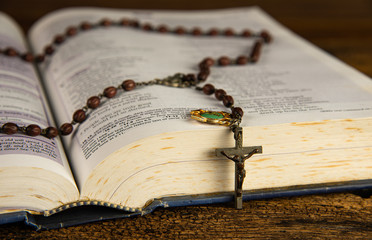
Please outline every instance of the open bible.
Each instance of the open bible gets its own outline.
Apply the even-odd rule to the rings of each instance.
[[[154,86],[141,87],[104,102],[101,106],[90,113],[86,121],[77,127],[72,135],[53,139],[41,136],[31,137],[20,134],[8,135],[0,132],[0,223],[24,220],[40,228],[52,228],[109,218],[146,214],[159,206],[163,207],[231,201],[234,189],[234,164],[230,159],[215,156],[215,149],[233,147],[235,142],[230,130],[224,127],[202,124],[190,119],[190,111],[196,109],[225,110],[223,106],[212,98],[189,89]],[[238,107],[242,107],[245,113],[242,124],[244,131],[244,145],[262,145],[263,153],[252,157],[244,163],[247,176],[243,186],[245,200],[249,199],[372,188],[372,80],[308,43],[282,26],[257,7],[249,8],[184,12],[150,11],[136,11],[90,8],[75,8],[60,10],[49,14],[35,23],[26,39],[13,19],[0,13],[0,50],[12,45],[20,51],[44,52],[44,48],[58,34],[85,21],[97,22],[104,18],[116,19],[129,18],[156,25],[195,27],[206,29],[218,26],[222,29],[233,27],[237,32],[249,28],[256,32],[265,29],[272,33],[275,41],[264,48],[259,63],[241,66],[213,67],[207,82],[232,94]],[[126,79],[145,81],[169,76],[179,72],[197,72],[197,63],[207,56],[217,57],[222,55],[235,56],[245,51],[253,44],[253,40],[244,38],[182,36],[142,31],[138,29],[111,26],[81,33],[61,44],[53,55],[37,66],[0,54],[0,123],[13,122],[26,125],[34,123],[44,127],[69,122],[74,111],[82,107],[90,96],[96,95],[107,86],[116,86]],[[53,219],[56,215],[75,209],[79,211],[86,205],[104,207],[98,211],[86,210],[83,215],[75,214]]]

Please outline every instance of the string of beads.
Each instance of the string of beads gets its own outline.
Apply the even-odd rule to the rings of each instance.
[[[73,131],[73,125],[84,122],[88,115],[88,109],[93,110],[100,106],[103,97],[109,99],[115,97],[119,91],[132,91],[137,87],[157,84],[174,87],[192,87],[202,82],[206,81],[210,73],[210,67],[215,66],[244,65],[250,63],[254,63],[258,61],[260,57],[262,47],[264,43],[269,43],[273,40],[268,31],[262,31],[259,33],[253,33],[250,30],[246,29],[239,33],[230,28],[224,29],[212,28],[208,30],[203,30],[198,27],[190,29],[183,27],[170,28],[165,25],[154,26],[149,23],[141,23],[138,21],[125,18],[119,21],[113,21],[109,19],[104,19],[96,23],[83,22],[78,26],[71,26],[66,29],[65,33],[56,35],[51,43],[46,46],[43,53],[35,55],[28,52],[22,53],[11,47],[4,49],[0,49],[0,53],[9,57],[18,57],[26,62],[40,64],[44,62],[46,58],[52,56],[56,51],[59,46],[67,40],[81,33],[98,28],[107,28],[111,26],[116,26],[129,27],[149,32],[157,32],[162,34],[166,33],[180,35],[188,35],[198,37],[211,37],[218,36],[248,38],[252,37],[257,38],[249,54],[245,55],[241,55],[235,58],[230,58],[226,56],[222,56],[216,59],[208,57],[203,60],[199,63],[199,72],[196,74],[193,73],[185,74],[178,73],[173,76],[162,79],[157,79],[145,82],[136,82],[131,79],[124,80],[118,87],[110,86],[105,88],[102,93],[88,98],[86,105],[74,112],[70,123],[64,123],[58,129],[54,127],[48,127],[43,129],[34,123],[27,126],[18,126],[16,123],[8,122],[2,125],[0,132],[7,134],[13,134],[20,132],[30,136],[35,136],[42,135],[48,138],[53,138],[59,135],[70,135]],[[206,84],[202,87],[196,87],[195,89],[201,91],[206,95],[210,95],[214,94],[217,100],[221,101],[225,107],[230,108],[234,119],[239,124],[244,113],[240,107],[235,107],[233,97],[227,94],[225,90],[221,89],[216,89],[212,84]]]

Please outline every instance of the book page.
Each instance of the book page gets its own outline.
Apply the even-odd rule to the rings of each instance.
[[[63,33],[68,26],[76,26],[83,21],[96,22],[105,17],[118,20],[124,17],[137,19],[144,23],[149,22],[154,25],[165,24],[171,27],[182,26],[189,28],[197,26],[206,29],[217,26],[221,29],[232,27],[237,31],[248,28],[255,32],[267,29],[274,37],[273,43],[264,46],[259,63],[242,66],[213,67],[208,82],[227,91],[235,100],[235,106],[243,107],[245,114],[242,125],[251,126],[332,119],[368,117],[372,116],[372,84],[370,79],[317,49],[288,31],[257,8],[241,9],[185,12],[165,12],[83,9],[62,10],[45,17],[33,29],[29,37],[38,53],[53,39],[56,34]],[[69,122],[74,111],[84,106],[89,97],[101,93],[104,88],[110,86],[118,86],[124,79],[132,79],[140,82],[168,76],[178,72],[187,73],[198,73],[198,62],[208,56],[216,58],[224,55],[234,57],[243,54],[248,55],[254,42],[252,39],[220,37],[195,37],[171,35],[114,26],[107,28],[99,28],[79,34],[67,40],[41,68],[60,123]],[[160,86],[140,87],[132,92],[119,93],[119,97],[104,102],[100,108],[92,112],[87,120],[79,126],[71,137],[65,138],[68,151],[80,186],[84,183],[92,169],[111,153],[130,143],[148,136],[171,131],[195,130],[215,127],[194,122],[189,119],[189,110],[203,108],[228,111],[223,105],[212,97],[204,95],[192,89],[177,89]]]
[[[25,62],[17,57],[10,57],[0,54],[0,126],[7,122],[11,122],[15,123],[19,126],[26,126],[30,124],[37,124],[43,128],[54,124],[48,109],[37,74],[33,65]],[[74,181],[60,141],[58,140],[52,140],[41,136],[37,137],[31,137],[20,134],[8,135],[0,133],[0,167],[32,167],[43,168],[58,173],[66,178],[74,185]],[[0,49],[5,49],[8,47],[12,47],[18,51],[23,53],[27,51],[27,45],[18,26],[6,15],[0,12]]]

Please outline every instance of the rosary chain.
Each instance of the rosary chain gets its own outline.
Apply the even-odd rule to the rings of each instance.
[[[110,26],[114,26],[131,27],[137,29],[141,29],[148,32],[171,33],[179,35],[204,36],[210,36],[243,37],[245,38],[252,37],[257,39],[253,46],[249,55],[241,55],[234,59],[226,56],[222,56],[215,60],[209,57],[205,58],[199,65],[200,72],[196,74],[192,73],[188,74],[178,73],[163,79],[154,79],[149,81],[139,82],[130,79],[123,81],[123,83],[116,87],[112,86],[105,88],[103,92],[88,99],[86,105],[74,112],[71,122],[62,124],[59,129],[52,127],[48,127],[42,130],[38,125],[32,124],[27,126],[18,126],[17,124],[9,122],[2,125],[0,132],[7,134],[12,134],[20,132],[30,136],[35,136],[42,135],[49,138],[53,138],[60,134],[63,135],[69,135],[73,130],[73,125],[84,122],[87,117],[88,111],[99,107],[103,98],[114,98],[118,90],[130,91],[138,87],[144,86],[159,85],[182,88],[195,87],[196,90],[201,91],[207,95],[215,95],[216,99],[222,101],[225,106],[231,109],[233,119],[230,125],[231,130],[235,133],[235,129],[240,125],[244,112],[240,107],[234,107],[234,99],[222,89],[216,89],[212,84],[207,84],[202,87],[197,86],[198,83],[206,81],[210,73],[210,68],[214,66],[243,65],[257,62],[259,59],[263,43],[270,43],[273,37],[265,30],[258,33],[254,33],[246,28],[241,33],[237,33],[231,28],[224,29],[212,28],[206,31],[197,27],[189,29],[180,26],[172,29],[165,25],[154,26],[149,23],[141,23],[138,21],[125,18],[119,21],[113,21],[109,19],[104,19],[97,23],[82,22],[79,26],[71,26],[66,29],[65,33],[56,35],[53,41],[44,48],[44,52],[35,56],[29,53],[20,53],[12,47],[4,49],[0,49],[0,54],[10,57],[18,57],[27,62],[40,64],[45,61],[46,57],[52,56],[55,52],[57,47],[69,38],[73,37],[79,33],[98,28],[106,28]]]

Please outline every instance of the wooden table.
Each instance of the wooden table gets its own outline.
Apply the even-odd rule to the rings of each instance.
[[[187,238],[191,239],[218,238],[245,238],[249,237],[269,239],[276,238],[348,238],[372,238],[372,192],[365,191],[357,193],[345,193],[259,200],[244,203],[244,210],[235,210],[231,205],[221,204],[202,206],[181,207],[168,209],[159,209],[149,215],[127,219],[122,219],[100,222],[56,230],[37,232],[20,224],[0,225],[0,236],[11,238],[71,238],[76,239],[89,238],[105,238],[109,239],[134,238]],[[34,21],[48,12],[61,7],[90,5],[108,7],[147,9],[198,9],[219,8],[258,5],[283,24],[295,32],[326,51],[371,77],[372,77],[372,1],[365,0],[341,1],[314,0],[298,1],[294,0],[250,1],[245,0],[225,1],[219,0],[207,1],[185,0],[176,1],[166,0],[159,1],[143,0],[112,1],[86,0],[45,1],[39,0],[29,1],[1,0],[0,9],[11,15],[27,30]]]

